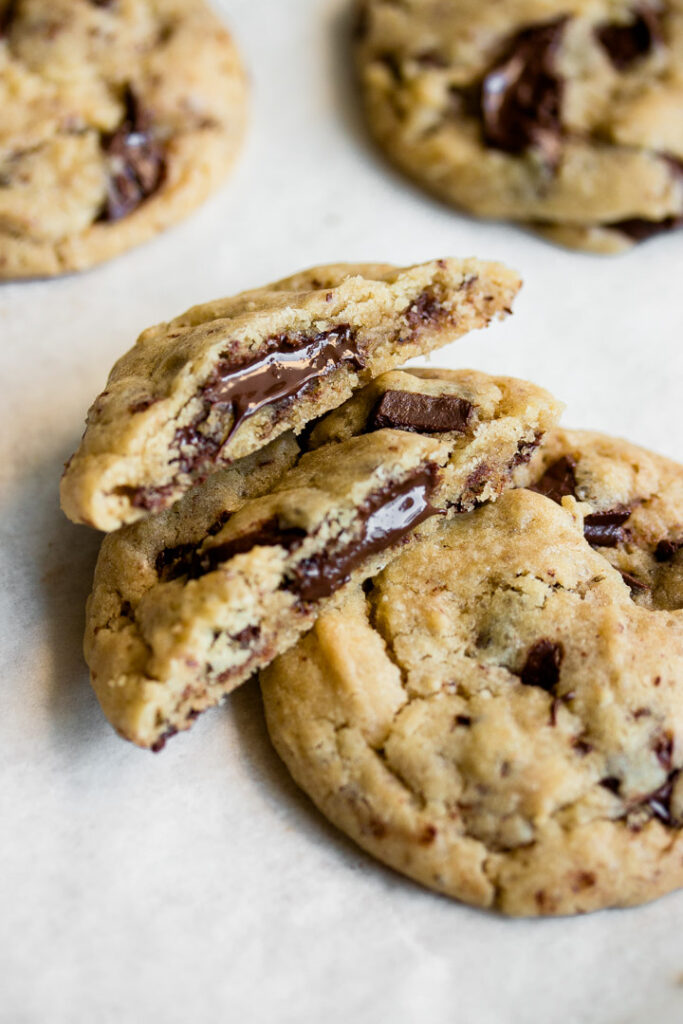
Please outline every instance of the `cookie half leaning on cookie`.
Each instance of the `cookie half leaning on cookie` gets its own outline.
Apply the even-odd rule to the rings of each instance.
[[[269,734],[294,778],[330,819],[376,857],[427,886],[470,903],[517,915],[566,914],[645,901],[683,884],[683,561],[668,552],[683,539],[683,467],[624,443],[582,432],[559,432],[532,472],[539,490],[513,489],[472,513],[436,523],[432,531],[397,556],[369,585],[350,585],[318,619],[312,631],[261,675]],[[628,576],[657,561],[668,581],[651,581],[652,602]],[[574,461],[570,494],[560,459]],[[550,494],[549,472],[564,490]]]
[[[81,445],[68,464],[61,485],[62,508],[71,519],[109,531],[167,507],[214,470],[258,449],[289,429],[300,432],[308,422],[345,401],[353,392],[383,371],[443,345],[507,312],[521,283],[516,274],[499,264],[447,258],[404,269],[366,264],[317,267],[258,290],[199,306],[170,322],[148,329],[113,368],[105,389],[92,406]]]
[[[0,179],[0,278],[6,279],[59,274],[89,267],[149,238],[188,214],[224,179],[241,142],[245,123],[246,85],[244,72],[230,35],[204,0],[118,0],[112,3],[89,0],[0,0]]]
[[[507,378],[445,371],[426,380],[408,373],[388,373],[354,401],[364,410],[368,394],[377,415],[392,415],[392,429],[368,422],[366,431],[304,454],[296,466],[273,482],[296,457],[297,445],[290,433],[191,490],[173,509],[108,535],[103,542],[87,614],[85,649],[93,686],[108,718],[121,734],[139,745],[159,749],[169,735],[190,726],[194,718],[295,642],[338,589],[351,580],[360,582],[383,566],[397,549],[444,515],[460,513],[500,493],[558,417],[560,407],[543,389]],[[400,418],[395,404],[397,394],[403,403]],[[270,492],[254,499],[252,495],[271,486]]]
[[[517,220],[567,246],[605,253],[627,249],[638,241],[683,225],[683,3],[679,0],[524,0],[518,3],[474,0],[360,0],[356,30],[357,56],[368,121],[378,142],[397,165],[435,194],[479,216]]]

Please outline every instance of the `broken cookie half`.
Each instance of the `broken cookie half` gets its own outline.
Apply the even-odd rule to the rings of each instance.
[[[80,446],[67,465],[61,484],[62,507],[70,519],[109,531],[167,508],[209,475],[264,446],[290,429],[298,433],[313,419],[342,404],[359,387],[410,358],[439,347],[509,311],[521,282],[515,273],[498,264],[448,258],[405,269],[367,264],[318,267],[258,290],[199,306],[170,322],[148,329],[113,368],[106,386],[89,411],[86,430]]]
[[[383,567],[397,549],[430,531],[436,519],[471,509],[500,493],[560,414],[558,404],[542,389],[505,378],[444,371],[441,379],[404,372],[386,374],[358,396],[357,410],[390,406],[396,394],[409,396],[414,410],[389,427],[357,422],[355,435],[332,441],[339,424],[322,422],[312,432],[310,443],[320,447],[303,455],[292,469],[298,446],[291,433],[192,490],[175,508],[104,538],[88,608],[85,649],[93,684],[107,717],[123,736],[144,747],[160,749],[169,736],[190,726],[195,717],[295,643],[340,588],[350,581],[361,582]],[[439,415],[444,402],[449,413],[435,426],[429,415]]]

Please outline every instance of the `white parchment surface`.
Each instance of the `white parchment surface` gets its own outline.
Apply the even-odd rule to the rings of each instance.
[[[107,724],[89,687],[80,649],[84,610],[98,543],[97,534],[68,523],[59,513],[57,491],[61,465],[78,441],[86,408],[104,383],[110,365],[144,327],[179,313],[192,304],[255,286],[316,262],[380,259],[402,264],[447,255],[497,258],[519,268],[527,281],[511,321],[457,343],[437,358],[445,364],[531,377],[567,402],[566,423],[620,434],[670,456],[683,458],[683,233],[647,243],[624,257],[599,258],[562,251],[510,227],[473,222],[427,198],[388,168],[366,140],[349,85],[350,63],[345,48],[346,0],[223,0],[220,6],[240,43],[252,77],[251,131],[234,177],[200,212],[153,242],[87,274],[51,281],[0,286],[1,663],[0,704],[0,1020],[5,1024],[108,1024],[116,1021],[356,1024],[425,1022],[467,1024],[672,1024],[683,1020],[683,892],[638,909],[553,921],[507,921],[431,894],[375,863],[331,828],[296,789],[268,743],[256,686],[246,686],[155,757],[119,740]]]

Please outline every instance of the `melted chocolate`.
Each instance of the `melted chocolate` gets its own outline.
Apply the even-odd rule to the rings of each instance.
[[[165,160],[162,146],[153,136],[150,118],[141,106],[132,90],[128,88],[124,96],[125,110],[124,120],[114,134],[102,137],[102,147],[107,159],[108,170],[107,197],[99,220],[111,222],[116,221],[130,214],[160,187],[165,171]]]
[[[356,332],[347,323],[310,336],[296,335],[292,337],[280,335],[270,339],[267,344],[269,351],[250,362],[238,365],[227,355],[222,358],[202,390],[203,397],[212,405],[232,405],[234,418],[229,436],[234,433],[242,422],[266,405],[284,399],[292,400],[310,383],[330,373],[343,362],[361,370],[365,362],[356,343]]]
[[[559,681],[561,664],[564,656],[564,649],[561,643],[544,638],[536,642],[530,649],[520,675],[523,684],[542,688],[551,694]]]
[[[444,395],[434,396],[404,391],[388,390],[383,394],[371,414],[366,427],[370,431],[385,428],[390,428],[422,433],[465,432],[472,417],[473,407],[471,403],[457,396]]]
[[[429,498],[436,484],[438,469],[432,464],[413,473],[406,481],[389,485],[371,496],[360,510],[362,529],[360,537],[342,548],[325,550],[300,563],[294,570],[294,588],[303,601],[316,601],[328,596],[349,579],[352,572],[364,559],[397,543],[414,527],[439,511],[430,505]]]
[[[549,162],[554,163],[557,155],[557,142],[562,132],[561,118],[562,82],[554,67],[554,57],[562,36],[566,19],[562,17],[551,22],[522,31],[513,40],[505,58],[488,72],[482,83],[480,101],[484,140],[490,146],[509,152],[518,153],[531,146],[542,148]]]
[[[261,524],[250,532],[208,548],[195,556],[188,568],[188,574],[194,578],[213,571],[221,564],[239,554],[245,553],[258,546],[281,546],[290,551],[299,545],[306,535],[305,530],[291,527],[281,527],[277,519],[272,519]]]
[[[575,496],[576,486],[575,470],[576,460],[570,456],[563,456],[548,467],[542,477],[534,484],[528,488],[543,495],[560,504],[563,496]]]
[[[636,18],[629,24],[608,23],[598,27],[595,32],[597,39],[608,55],[616,70],[623,71],[640,58],[648,54],[651,50],[662,38],[661,26],[659,12],[644,6],[635,10]]]
[[[631,509],[621,507],[613,509],[594,513],[585,517],[584,522],[584,535],[590,546],[615,547],[625,538],[622,527],[631,514]]]

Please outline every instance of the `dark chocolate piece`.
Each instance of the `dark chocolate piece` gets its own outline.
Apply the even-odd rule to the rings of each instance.
[[[529,489],[544,495],[559,504],[563,496],[575,496],[576,486],[575,470],[576,460],[570,456],[563,456],[547,468],[541,478],[534,484],[530,485]]]
[[[558,142],[562,133],[561,110],[563,84],[554,67],[554,57],[562,36],[566,19],[562,17],[553,21],[524,30],[513,39],[504,59],[487,73],[482,83],[480,100],[484,139],[487,145],[512,153],[519,153],[531,146],[542,149],[549,163],[555,164],[558,153]]]
[[[161,581],[165,582],[185,574],[190,557],[196,552],[196,545],[191,543],[182,543],[175,546],[161,550],[155,560],[155,570]]]
[[[683,545],[683,540],[679,540],[673,541],[668,539],[664,539],[659,541],[655,549],[654,556],[656,561],[660,563],[668,562],[672,561],[676,553]]]
[[[600,780],[599,784],[617,796],[620,792],[621,786],[621,780],[618,778],[611,775]]]
[[[290,551],[299,545],[306,535],[306,530],[293,527],[281,527],[276,518],[261,524],[252,531],[222,543],[207,548],[197,553],[188,569],[188,575],[195,578],[213,571],[221,564],[239,554],[245,553],[258,546],[281,546]]]
[[[520,675],[523,684],[542,688],[551,694],[559,681],[561,664],[564,656],[564,649],[561,643],[544,638],[536,642],[530,649]]]
[[[390,428],[421,433],[466,432],[473,413],[473,405],[459,396],[445,395],[436,396],[395,390],[388,390],[383,394],[371,414],[366,429],[370,431],[386,428]]]
[[[590,546],[611,547],[616,547],[624,538],[622,527],[631,514],[631,508],[618,507],[614,509],[593,513],[584,518],[584,535]]]
[[[2,12],[0,12],[0,37],[6,34],[12,23],[15,17],[18,4],[18,0],[8,0]]]
[[[665,732],[658,737],[654,744],[653,749],[658,761],[663,768],[668,771],[672,768],[674,745],[674,736],[669,732]]]
[[[403,315],[415,334],[422,327],[436,323],[447,315],[447,311],[435,294],[429,289],[425,289],[408,307]]]
[[[116,221],[130,214],[146,199],[155,193],[161,185],[165,170],[165,159],[162,145],[153,136],[151,121],[148,114],[141,107],[134,93],[129,87],[124,95],[125,111],[124,118],[118,129],[112,135],[102,137],[102,147],[107,159],[108,171],[107,196],[100,220],[110,222]]]
[[[631,574],[622,570],[619,570],[623,580],[633,592],[644,591],[650,590],[649,585],[639,580]]]
[[[437,481],[438,468],[430,464],[412,474],[407,480],[390,485],[370,496],[361,509],[362,531],[359,538],[342,548],[325,550],[300,563],[294,570],[294,588],[304,602],[316,601],[328,596],[349,579],[352,572],[367,557],[391,546],[404,538],[409,531],[431,516],[439,514],[439,510],[432,507],[429,500]]]
[[[662,33],[659,13],[651,8],[645,6],[634,9],[635,19],[629,24],[606,23],[595,30],[595,34],[599,42],[606,52],[615,68],[620,71],[624,71],[638,59],[648,54],[654,46],[661,41]]]
[[[341,364],[348,364],[359,370],[366,364],[356,342],[356,331],[346,323],[312,335],[279,335],[267,340],[267,353],[249,362],[238,364],[226,352],[202,389],[202,395],[211,406],[232,405],[234,420],[228,437],[232,435],[243,421],[266,405],[284,399],[292,400],[297,397],[306,385],[330,373]]]
[[[638,242],[646,240],[661,233],[665,233],[683,226],[683,216],[672,216],[659,221],[655,221],[642,218],[634,218],[611,223],[604,226],[616,230]]]
[[[680,769],[670,773],[664,784],[655,791],[645,798],[644,802],[650,809],[655,817],[668,826],[675,824],[672,813],[671,806],[671,798],[675,781],[680,772]]]

